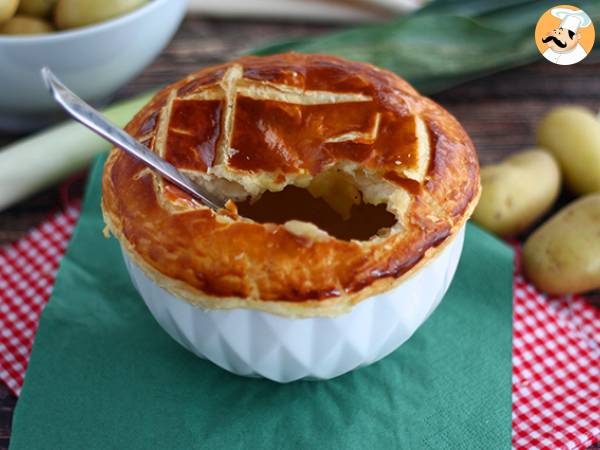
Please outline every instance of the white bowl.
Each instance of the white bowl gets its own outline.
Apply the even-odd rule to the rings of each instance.
[[[40,69],[46,64],[73,90],[85,99],[96,104],[106,101],[114,92],[133,78],[149,64],[167,44],[177,29],[185,13],[187,0],[151,0],[148,4],[130,13],[96,25],[49,34],[25,36],[0,36],[0,129],[23,130],[39,127],[52,120],[58,109],[48,93],[40,76]]]
[[[154,317],[167,333],[184,347],[198,356],[204,358],[229,371],[242,376],[263,377],[279,382],[289,382],[300,379],[329,379],[382,359],[408,340],[439,304],[452,280],[461,254],[464,237],[464,227],[439,255],[394,289],[362,301],[347,314],[332,318],[321,317],[298,319],[288,318],[250,309],[216,310],[201,309],[175,297],[155,284],[135,265],[123,250],[123,256],[132,280]]]

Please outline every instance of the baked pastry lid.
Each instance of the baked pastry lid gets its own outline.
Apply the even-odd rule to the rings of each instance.
[[[411,179],[400,160],[394,160],[400,171],[393,177],[372,174],[361,187],[364,198],[371,191],[387,202],[400,219],[387,235],[364,242],[345,242],[311,232],[315,228],[266,225],[204,213],[183,197],[175,195],[150,173],[138,168],[117,151],[112,152],[106,168],[104,208],[106,222],[135,262],[156,282],[182,298],[200,306],[221,308],[250,307],[286,314],[339,314],[362,299],[391,288],[406,275],[412,273],[433,257],[444,240],[452,238],[470,215],[479,195],[478,166],[473,146],[462,128],[444,109],[418,94],[398,76],[371,66],[322,55],[285,54],[264,58],[246,58],[226,65],[205,69],[162,91],[129,125],[131,133],[150,142],[162,142],[164,155],[171,155],[169,148],[180,148],[181,140],[170,141],[165,132],[174,128],[165,118],[179,117],[174,101],[180,95],[211,102],[222,95],[214,85],[220,79],[226,89],[233,81],[248,89],[249,83],[262,99],[265,91],[255,83],[262,77],[269,95],[273,94],[273,79],[283,76],[286,82],[297,83],[297,74],[317,73],[319,77],[303,82],[321,89],[324,82],[335,90],[358,86],[356,93],[341,92],[342,96],[364,96],[377,102],[372,117],[394,114],[406,123],[422,124],[428,134],[416,141],[431,148],[431,160],[418,179]],[[233,172],[242,186],[264,178],[247,171],[240,180],[238,167]],[[351,163],[354,180],[364,177],[370,163]],[[219,170],[221,157],[214,157],[215,166],[205,168],[207,176],[226,177],[226,173]],[[295,106],[300,92],[293,95],[288,109],[297,110],[305,106]],[[221,128],[235,134],[235,127],[229,123],[226,115]],[[417,190],[407,189],[399,175],[418,185]],[[295,182],[315,180],[315,174],[299,179],[294,171]],[[204,106],[191,110],[187,104],[188,115],[198,111],[207,114]],[[318,102],[326,101],[322,90],[315,94]],[[337,170],[345,170],[349,162],[340,161]],[[383,195],[368,182],[384,186]],[[310,91],[302,101],[314,102]],[[376,130],[383,119],[371,121]],[[335,102],[346,104],[346,99],[335,97]],[[199,231],[190,236],[191,225]],[[176,263],[188,260],[192,266]],[[309,266],[298,262],[313,260]],[[303,113],[311,119],[313,111]],[[382,151],[375,145],[375,155]],[[323,71],[336,74],[323,76]]]

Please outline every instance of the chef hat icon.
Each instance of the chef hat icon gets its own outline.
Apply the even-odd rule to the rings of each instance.
[[[584,28],[589,26],[592,22],[590,18],[584,11],[580,10],[573,10],[565,8],[555,8],[551,10],[551,14],[561,20],[560,28],[566,29],[576,33],[579,28]]]

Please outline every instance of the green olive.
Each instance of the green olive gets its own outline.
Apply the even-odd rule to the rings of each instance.
[[[19,0],[0,0],[0,24],[9,20],[14,16],[17,9],[19,5]]]
[[[50,16],[51,13],[58,0],[20,0],[18,12],[23,14],[31,16],[40,17],[44,18]]]
[[[19,35],[46,34],[54,31],[54,29],[51,24],[44,20],[37,18],[19,15],[16,15],[15,17],[0,26],[0,34]]]
[[[59,29],[63,29],[76,28],[104,21],[124,14],[136,9],[147,2],[147,0],[59,0],[55,10],[55,23]]]

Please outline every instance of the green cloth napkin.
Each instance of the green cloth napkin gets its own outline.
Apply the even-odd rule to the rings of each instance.
[[[24,386],[15,413],[11,449],[139,449],[154,448],[183,449],[288,448],[351,449],[409,448],[413,449],[510,448],[511,436],[511,345],[512,253],[508,247],[474,226],[469,225],[463,255],[455,280],[440,307],[404,346],[380,362],[330,381],[283,384],[235,376],[184,350],[157,325],[130,282],[115,239],[106,240],[101,233],[103,226],[99,206],[102,157],[90,176],[82,214],[59,271],[53,295],[42,316]]]

